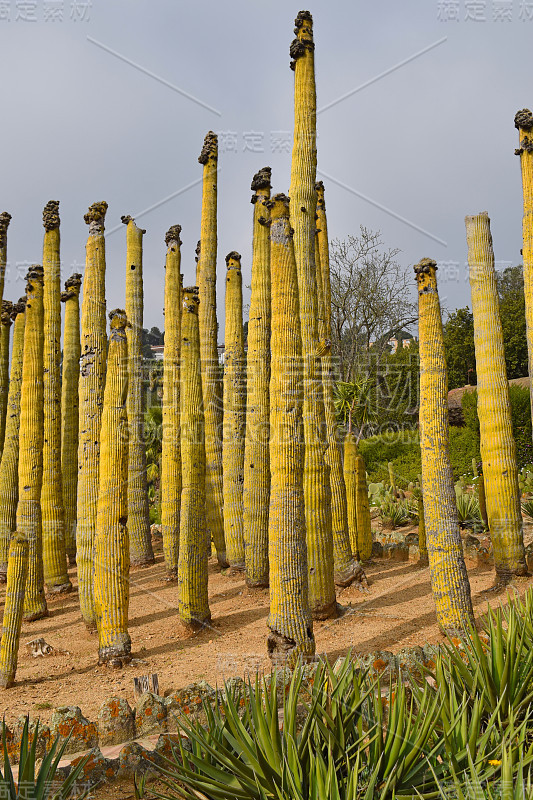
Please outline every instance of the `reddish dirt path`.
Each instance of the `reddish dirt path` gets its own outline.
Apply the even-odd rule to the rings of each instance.
[[[270,667],[266,652],[268,591],[249,592],[242,579],[221,575],[213,559],[210,565],[210,601],[213,620],[212,627],[184,640],[177,624],[177,586],[165,582],[161,546],[157,544],[155,565],[131,573],[130,631],[135,662],[120,671],[97,666],[97,637],[86,631],[79,614],[77,592],[49,600],[50,615],[47,619],[24,625],[16,685],[1,694],[1,710],[9,724],[25,712],[48,721],[54,706],[77,705],[88,719],[94,721],[99,707],[106,698],[118,694],[133,704],[133,676],[158,672],[160,693],[200,680],[219,685],[227,678]],[[363,653],[379,650],[397,651],[402,647],[441,641],[436,625],[427,569],[414,563],[377,560],[366,569],[371,586],[367,595],[352,587],[338,592],[339,603],[348,607],[348,613],[336,620],[315,624],[317,651],[334,659],[351,649]],[[486,593],[494,581],[491,567],[468,566],[476,615],[485,612],[488,599],[493,605],[505,600],[505,594]],[[32,658],[23,644],[36,637],[42,637],[60,652],[46,657]],[[533,578],[518,581],[515,588],[521,595],[533,582]],[[70,576],[76,586],[75,569]]]

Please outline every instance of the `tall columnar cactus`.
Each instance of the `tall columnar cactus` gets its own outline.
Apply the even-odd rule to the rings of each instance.
[[[208,531],[217,551],[218,562],[222,566],[227,566],[224,538],[222,454],[222,397],[218,356],[218,331],[216,305],[217,212],[217,182],[218,142],[216,134],[211,131],[206,135],[203,148],[198,160],[203,166],[203,183],[201,237],[197,251],[197,279],[200,300],[199,315],[203,401],[205,421],[206,461],[206,510]]]
[[[226,255],[225,330],[224,377],[223,468],[224,528],[227,561],[233,570],[244,570],[245,563],[243,523],[243,491],[246,401],[245,364],[242,310],[242,287],[241,256],[235,250]]]
[[[470,587],[464,560],[459,528],[449,450],[447,399],[447,377],[440,306],[437,289],[436,262],[426,258],[415,266],[418,294],[420,358],[420,398],[419,421],[426,534],[431,583],[438,623],[441,629],[448,633],[459,631],[473,621]]]
[[[5,280],[5,274],[7,262],[7,232],[11,219],[11,215],[7,212],[0,212],[0,300],[3,299],[4,286]]]
[[[359,551],[357,541],[357,461],[358,453],[356,437],[349,431],[345,437],[344,446],[343,477],[345,486],[346,498],[347,523],[350,541],[351,550],[356,559],[360,559]]]
[[[246,422],[243,497],[245,568],[247,585],[251,587],[267,587],[269,580],[268,553],[268,513],[270,489],[269,428],[270,337],[271,321],[270,237],[268,225],[270,214],[267,204],[270,197],[270,167],[264,167],[254,176],[251,186],[254,209],[253,223],[252,284],[248,326],[246,375],[247,381]]]
[[[334,376],[331,353],[331,294],[329,260],[329,248],[323,182],[317,182],[315,186],[317,193],[317,201],[315,251],[318,297],[318,331],[322,349],[321,361],[327,441],[326,462],[330,470],[332,528],[334,560],[334,578],[337,585],[346,586],[356,581],[366,584],[366,578],[361,566],[357,560],[357,549],[354,550],[348,522],[347,491],[343,470],[343,461],[334,401]]]
[[[130,325],[127,330],[129,367],[128,418],[130,429],[128,479],[128,523],[131,565],[144,565],[153,563],[154,557],[151,541],[146,469],[146,451],[144,439],[143,365],[142,346],[143,314],[143,283],[142,238],[145,231],[139,228],[131,217],[123,216],[122,221],[127,227],[126,304],[126,312]]]
[[[76,272],[65,283],[65,290],[61,295],[61,301],[65,303],[65,310],[61,407],[62,411],[61,428],[61,463],[63,487],[63,497],[65,512],[65,549],[71,565],[76,562],[76,514],[78,469],[79,399],[78,395],[80,370],[79,365],[81,352],[80,331],[79,296],[82,276]]]
[[[371,559],[372,547],[371,519],[370,515],[368,489],[366,478],[366,467],[362,456],[359,453],[356,458],[356,503],[357,525],[357,550],[359,557],[363,562]]]
[[[41,493],[44,580],[49,592],[54,593],[72,591],[72,586],[68,577],[65,538],[65,514],[63,500],[61,462],[61,320],[59,201],[48,201],[43,212],[43,223],[45,230],[43,248],[44,292],[44,432],[43,455],[43,481]]]
[[[84,218],[89,227],[89,234],[86,249],[86,263],[81,320],[81,345],[79,393],[78,489],[76,538],[77,542],[77,564],[80,606],[84,622],[90,629],[95,627],[93,587],[93,554],[96,523],[99,474],[100,432],[106,369],[107,341],[106,328],[105,271],[106,267],[105,254],[104,222],[107,209],[107,202],[92,204]]]
[[[503,339],[495,275],[493,247],[488,213],[465,217],[471,287],[477,379],[478,414],[480,426],[480,449],[483,465],[488,520],[498,583],[506,583],[515,575],[527,575],[523,538],[523,533],[515,442],[513,438],[508,384],[506,370]]]
[[[40,619],[48,614],[44,591],[42,547],[42,523],[40,502],[43,470],[43,359],[44,325],[43,292],[43,267],[34,264],[29,270],[26,277],[26,315],[20,409],[18,484],[18,502],[16,516],[16,529],[29,543],[29,558],[24,611],[24,619],[29,620]]]
[[[289,219],[289,199],[278,193],[271,202],[271,223],[270,227],[272,308],[270,404],[271,437],[270,442],[271,483],[269,517],[270,603],[268,650],[274,663],[294,665],[299,658],[312,658],[316,649],[308,600],[308,568],[306,546],[303,465],[304,456],[302,351],[297,274],[293,245],[293,233]]]
[[[182,480],[180,436],[180,357],[182,296],[180,268],[181,264],[180,239],[181,226],[175,224],[166,233],[165,240],[167,247],[165,281],[165,335],[163,373],[163,398],[162,415],[163,423],[161,469],[161,516],[164,557],[170,579],[177,579],[178,567],[181,492]]]
[[[290,209],[291,226],[294,230],[294,248],[298,279],[304,379],[304,399],[303,418],[305,441],[304,486],[308,557],[309,563],[309,603],[314,617],[321,619],[337,614],[334,579],[330,476],[325,457],[327,449],[326,425],[322,385],[321,362],[318,356],[317,301],[317,286],[315,262],[316,160],[316,98],[312,17],[308,11],[300,11],[295,20],[297,37],[291,44],[290,53],[293,60],[291,65],[295,72],[295,102],[294,141],[291,166]]]
[[[204,412],[203,414],[198,307],[199,303],[197,286],[183,289],[181,336],[180,398],[182,478],[178,580],[179,590],[179,615],[184,626],[192,630],[201,627],[211,619],[208,601],[208,569],[209,535],[206,523],[206,506]]]
[[[514,121],[519,133],[519,147],[515,152],[520,158],[523,194],[523,236],[522,255],[525,303],[526,331],[528,354],[528,375],[533,378],[533,132],[533,113],[528,109],[522,109],[516,113]],[[531,414],[533,420],[533,379],[530,384]]]
[[[128,468],[128,419],[126,405],[128,390],[128,345],[126,333],[127,319],[124,310],[116,309],[109,313],[110,325],[106,380],[101,429],[100,472],[94,562],[94,602],[99,641],[99,662],[119,666],[130,659],[131,641],[128,631],[129,581],[130,554],[127,520]]]
[[[12,316],[14,320],[13,341],[4,445],[0,462],[0,583],[5,583],[7,578],[7,565],[10,537],[15,530],[18,495],[19,426],[20,422],[20,401],[23,365],[25,314],[26,297],[22,297],[17,303],[13,305]]]
[[[7,403],[9,387],[9,352],[11,319],[12,303],[2,299],[0,318],[0,455],[3,447],[5,432]]]
[[[4,608],[0,654],[0,688],[10,688],[14,683],[17,666],[19,644],[21,631],[28,569],[28,542],[23,534],[15,532],[10,541],[7,577],[6,595]]]

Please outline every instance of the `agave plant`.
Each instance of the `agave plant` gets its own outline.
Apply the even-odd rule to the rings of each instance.
[[[66,800],[75,796],[79,800],[83,800],[89,793],[90,788],[78,783],[78,779],[82,774],[90,755],[85,756],[70,772],[67,778],[63,778],[58,775],[58,767],[68,743],[69,737],[59,747],[59,736],[54,740],[49,751],[43,759],[39,768],[36,767],[36,749],[38,738],[39,725],[37,721],[31,742],[29,731],[29,717],[26,716],[20,744],[17,782],[14,778],[7,747],[7,729],[4,721],[2,737],[4,763],[3,772],[0,770],[0,797],[4,800]]]
[[[459,523],[461,527],[476,530],[481,530],[485,528],[482,520],[478,499],[476,495],[463,490],[463,487],[456,485],[456,500]]]
[[[529,520],[527,521],[533,522],[533,499],[529,499],[529,500],[522,502],[522,509],[524,516]]]
[[[338,381],[334,387],[334,402],[338,420],[344,425],[349,433],[356,433],[359,440],[364,430],[375,422],[377,418],[377,412],[372,396],[373,382],[368,376],[360,375],[350,382]]]
[[[407,524],[411,521],[411,509],[406,501],[397,500],[389,496],[380,504],[379,513],[383,524],[393,530]]]

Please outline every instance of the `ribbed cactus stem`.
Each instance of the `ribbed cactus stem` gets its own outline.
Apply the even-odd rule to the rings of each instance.
[[[423,563],[428,563],[428,558],[425,523],[425,517],[423,497],[421,492],[418,501],[418,534],[419,560]]]
[[[142,353],[143,307],[143,250],[142,239],[145,231],[137,226],[134,220],[128,216],[122,216],[122,222],[127,225],[126,302],[126,312],[129,324],[127,331],[128,344],[129,382],[127,405],[130,432],[129,441],[128,490],[128,523],[131,565],[142,566],[155,562],[151,540],[146,468],[146,451],[144,436],[143,360]]]
[[[58,201],[49,201],[43,211],[44,238],[43,249],[44,293],[44,433],[43,456],[43,481],[41,495],[44,579],[49,593],[69,592],[73,589],[68,576],[65,537],[65,515],[63,499],[61,461],[61,303],[60,276],[60,222]]]
[[[226,255],[225,332],[224,372],[223,385],[224,389],[223,456],[224,526],[227,560],[232,570],[244,570],[245,563],[243,523],[243,496],[246,396],[244,343],[242,309],[242,287],[241,256],[235,250]]]
[[[366,477],[366,467],[362,456],[359,453],[356,458],[356,503],[357,525],[357,550],[359,557],[362,561],[366,561],[370,559],[372,554],[372,542],[371,521],[369,503],[368,489]]]
[[[342,453],[334,402],[334,377],[331,353],[331,310],[327,307],[331,300],[329,260],[329,249],[323,183],[318,181],[315,186],[317,193],[317,203],[315,247],[315,257],[318,295],[318,332],[322,352],[321,359],[327,441],[326,461],[330,471],[332,529],[334,564],[334,580],[337,585],[346,586],[356,581],[366,584],[366,578],[360,564],[357,560],[357,552],[349,532],[347,502],[347,492],[344,478]]]
[[[206,466],[206,515],[209,534],[216,548],[218,561],[221,567],[228,566],[225,549],[224,536],[223,501],[222,434],[222,390],[218,357],[218,333],[216,299],[217,217],[218,139],[211,130],[205,137],[203,148],[198,160],[203,166],[203,183],[201,229],[201,237],[197,250],[197,281],[200,301],[199,316],[203,401],[205,424]]]
[[[128,450],[129,429],[126,405],[128,390],[128,346],[126,333],[127,319],[124,310],[116,309],[109,313],[110,325],[106,380],[101,428],[100,473],[94,561],[94,602],[99,641],[99,662],[119,666],[130,660],[131,644],[128,627],[130,553],[127,520]]]
[[[268,650],[274,664],[293,665],[300,659],[311,659],[316,651],[308,599],[308,570],[306,544],[303,481],[303,463],[305,448],[302,417],[303,403],[302,344],[301,340],[297,273],[293,245],[293,234],[289,219],[289,200],[283,195],[276,195],[271,202],[271,223],[270,227],[272,308],[271,350],[270,411],[271,438],[270,445],[271,484],[269,518],[270,604]]]
[[[76,272],[65,283],[65,290],[60,297],[65,306],[61,408],[62,415],[61,424],[61,463],[63,486],[63,498],[65,510],[65,549],[71,565],[76,562],[76,535],[78,463],[79,407],[79,365],[81,352],[80,335],[80,320],[79,297],[82,276]]]
[[[298,278],[304,378],[304,397],[303,418],[305,441],[304,485],[309,575],[309,605],[315,618],[324,619],[337,613],[334,578],[331,502],[329,467],[326,461],[327,443],[326,428],[317,322],[318,310],[315,256],[316,168],[316,93],[314,67],[314,46],[311,14],[307,11],[298,13],[296,20],[296,38],[291,45],[290,52],[295,73],[294,94],[294,140],[291,165],[290,210],[291,225],[294,230],[294,249]]]
[[[24,535],[19,533],[14,533],[10,541],[7,577],[6,597],[4,607],[0,653],[0,688],[10,688],[14,684],[17,666],[20,636],[22,624],[28,568],[28,542]]]
[[[9,330],[5,331],[2,324],[0,340],[0,453],[3,444],[5,429],[5,407],[7,399],[9,374],[8,369],[9,359],[8,352],[6,355],[6,342],[8,348],[9,338]],[[7,263],[7,232],[11,218],[11,216],[7,211],[0,213],[0,305],[3,300],[6,267]]]
[[[357,534],[357,459],[358,453],[356,437],[352,433],[348,433],[345,438],[344,448],[343,478],[345,483],[347,516],[347,523],[350,541],[351,550],[357,560],[361,558],[358,547]]]
[[[177,581],[178,573],[181,492],[182,480],[180,434],[180,358],[182,291],[180,268],[181,264],[180,237],[181,227],[175,224],[167,232],[165,239],[167,247],[165,274],[165,332],[163,374],[163,394],[162,415],[163,423],[161,469],[161,517],[164,559],[169,578]]]
[[[100,431],[105,381],[107,345],[106,323],[105,276],[106,267],[105,254],[104,221],[107,208],[106,202],[92,204],[84,218],[89,227],[89,233],[86,249],[86,263],[81,318],[81,347],[79,389],[78,493],[77,498],[77,525],[76,529],[77,549],[77,567],[80,607],[84,622],[90,629],[95,627],[93,588],[93,557],[97,510],[99,478]]]
[[[26,297],[22,297],[17,303],[13,305],[12,316],[14,320],[13,341],[4,445],[0,462],[0,583],[5,583],[7,579],[7,565],[10,537],[15,530],[18,495],[19,428],[20,424],[20,402],[23,367],[25,317]]]
[[[18,502],[16,516],[16,529],[28,542],[29,547],[27,580],[25,597],[24,618],[29,621],[47,616],[47,606],[44,591],[42,540],[41,493],[43,469],[43,358],[44,323],[43,296],[43,267],[34,264],[29,270],[26,277],[26,316],[20,413],[18,482]]]
[[[9,387],[9,353],[11,320],[12,303],[2,299],[0,318],[0,456],[3,447],[5,434],[7,403]]]
[[[488,520],[498,583],[507,583],[515,575],[527,575],[523,538],[523,525],[521,512],[515,442],[513,437],[508,383],[507,379],[503,339],[495,274],[493,249],[488,213],[465,217],[474,330],[477,380],[478,414],[480,426],[480,449],[483,466]]]
[[[525,303],[526,333],[528,356],[528,376],[533,377],[533,113],[528,109],[522,109],[516,113],[514,122],[519,134],[519,146],[515,153],[520,156],[523,196],[523,215],[522,230],[523,236],[522,255]],[[533,385],[530,381],[530,392],[531,414],[533,420]]]
[[[454,484],[449,452],[447,394],[447,376],[440,305],[437,291],[436,264],[432,259],[423,259],[415,268],[418,293],[420,357],[420,401],[419,420],[425,523],[431,583],[438,623],[443,632],[451,633],[466,628],[473,620],[469,581],[464,561],[455,498]]]
[[[179,591],[179,615],[184,626],[193,631],[208,623],[211,617],[208,600],[208,557],[210,541],[206,521],[205,440],[204,417],[202,402],[201,361],[198,310],[199,301],[197,287],[183,288],[181,343],[180,393],[181,427],[182,487],[181,502],[178,581]]]
[[[488,521],[486,501],[485,484],[483,472],[483,465],[480,461],[477,466],[478,470],[479,479],[478,484],[478,498],[481,518],[486,528],[488,528]]]
[[[267,203],[270,197],[271,186],[270,182],[271,172],[270,167],[264,167],[254,177],[251,184],[253,209],[252,280],[248,327],[246,377],[247,381],[245,448],[243,499],[244,536],[246,582],[249,587],[261,588],[269,585],[268,550],[268,512],[270,492],[269,427],[270,410],[269,397],[270,367],[271,296],[269,219],[270,213]]]

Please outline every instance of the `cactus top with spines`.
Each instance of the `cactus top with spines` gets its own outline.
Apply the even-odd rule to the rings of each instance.
[[[241,255],[236,251],[232,251],[228,253],[225,259],[228,271],[230,269],[240,269],[241,267],[240,260],[241,262]]]
[[[130,215],[123,215],[122,214],[121,219],[122,224],[126,224],[127,225],[131,222],[135,223],[135,219]],[[139,227],[139,229],[143,235],[146,234],[146,229],[140,229]]]
[[[313,31],[313,19],[310,12],[305,10],[299,12],[295,20],[295,25],[294,32],[296,37],[292,42],[290,46],[290,58],[291,56],[290,68],[294,71],[296,60],[304,55],[306,49],[314,50]]]
[[[8,212],[4,211],[5,212],[0,213],[0,247],[5,247],[7,240],[7,232],[11,218],[12,218]]]
[[[104,227],[105,217],[108,207],[107,201],[95,202],[90,206],[87,212],[84,216],[84,220],[87,225],[89,225],[89,235],[95,235],[103,233]]]
[[[12,318],[13,304],[7,300],[3,300],[2,303],[0,318],[1,324],[5,325],[9,327],[12,323]]]
[[[257,203],[258,195],[256,194],[257,190],[264,189],[270,191],[271,187],[271,168],[267,166],[260,169],[254,176],[251,183],[251,189],[254,193],[251,198],[251,203],[253,204]]]
[[[110,322],[110,341],[114,338],[121,338],[121,335],[125,333],[125,328],[129,326],[126,313],[124,309],[117,308],[110,311],[108,315]]]
[[[515,126],[517,129],[530,130],[533,128],[533,113],[529,109],[525,108],[520,110],[515,114],[514,121]]]
[[[44,271],[42,265],[35,264],[30,267],[25,278],[28,284],[27,289],[31,292],[31,282],[34,281],[44,283]]]
[[[177,245],[181,245],[181,241],[180,236],[182,230],[181,225],[177,224],[171,226],[168,230],[165,235],[165,242],[167,246],[170,246],[171,242],[175,242]]]
[[[206,135],[204,140],[204,144],[198,160],[200,164],[205,165],[209,158],[217,159],[218,155],[218,137],[213,131],[209,131]]]
[[[46,204],[43,210],[43,225],[46,231],[50,231],[59,228],[60,224],[59,207],[59,201],[55,200],[49,200]]]
[[[65,291],[61,295],[61,301],[65,302],[69,299],[77,295],[77,294],[82,282],[82,275],[79,273],[75,273],[65,281]]]
[[[14,320],[19,313],[24,313],[26,308],[26,296],[20,298],[17,302],[12,304],[11,317]]]

